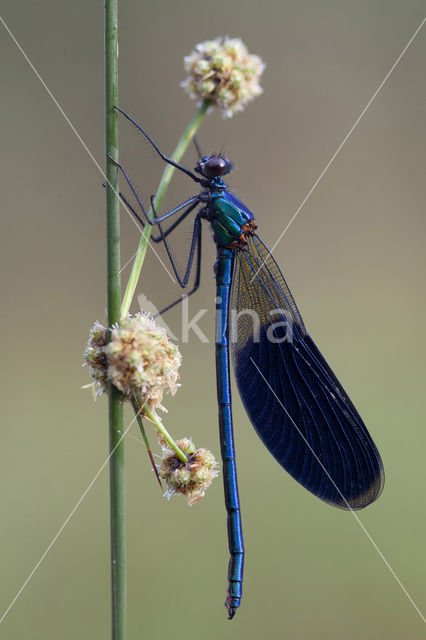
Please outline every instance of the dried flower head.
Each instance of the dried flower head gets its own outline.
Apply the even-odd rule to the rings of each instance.
[[[211,452],[203,448],[196,450],[194,445],[191,439],[185,438],[176,442],[178,446],[188,457],[185,464],[178,458],[177,454],[162,444],[163,452],[162,462],[157,466],[159,476],[166,481],[168,488],[166,495],[169,499],[173,494],[181,494],[187,497],[188,505],[191,506],[202,498],[205,494],[206,489],[210,486],[213,480],[218,474],[218,464]]]
[[[99,394],[106,391],[109,380],[127,397],[135,396],[141,405],[147,405],[150,409],[161,408],[164,391],[168,390],[174,395],[177,389],[179,376],[178,369],[181,363],[181,355],[176,345],[171,342],[165,330],[157,325],[149,315],[141,313],[134,316],[127,316],[111,328],[111,341],[108,343],[108,329],[97,321],[91,330],[88,343],[84,352],[84,360],[90,367],[90,374]]]
[[[193,98],[207,99],[220,108],[224,117],[231,117],[235,113],[244,109],[246,104],[262,93],[259,81],[265,66],[260,56],[249,54],[245,45],[240,39],[224,37],[206,41],[197,45],[190,55],[184,58],[185,69],[189,74],[182,84],[189,95]]]
[[[121,319],[120,323],[113,326],[111,330],[111,340],[103,349],[107,359],[108,369],[107,374],[110,381],[127,397],[135,396],[141,404],[145,404],[151,409],[158,407],[164,409],[161,405],[164,391],[168,390],[174,395],[177,389],[179,376],[178,369],[181,363],[181,355],[177,346],[171,342],[165,330],[157,325],[147,314],[140,313],[133,316],[128,316]]]
[[[85,362],[90,368],[90,373],[96,393],[103,393],[107,387],[107,361],[104,349],[107,343],[108,336],[108,332],[106,327],[96,321],[90,332],[88,342],[83,355]]]

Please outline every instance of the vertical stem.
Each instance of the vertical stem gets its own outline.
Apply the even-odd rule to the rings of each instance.
[[[110,384],[108,390],[109,403],[110,475],[111,563],[112,629],[112,640],[126,640],[126,558],[125,535],[125,491],[123,423],[123,404],[118,390]],[[118,186],[118,168],[107,158],[106,163],[106,218],[107,240],[107,289],[108,327],[120,320],[121,293],[120,270],[120,236]],[[105,48],[105,151],[118,161],[118,114],[112,107],[118,103],[118,0],[105,0],[104,28]]]

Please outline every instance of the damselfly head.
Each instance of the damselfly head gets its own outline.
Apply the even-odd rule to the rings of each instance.
[[[210,155],[212,156],[204,156],[198,160],[194,170],[207,178],[216,178],[228,174],[232,169],[232,165],[230,161],[221,156]]]

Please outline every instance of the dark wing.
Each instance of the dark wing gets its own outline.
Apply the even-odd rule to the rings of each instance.
[[[236,253],[231,306],[231,337],[234,371],[240,395],[251,422],[267,448],[281,465],[303,486],[324,501],[344,509],[360,509],[371,503],[380,495],[384,481],[383,465],[376,447],[356,409],[307,332],[295,303],[282,274],[273,258],[257,236],[249,238],[247,250]]]

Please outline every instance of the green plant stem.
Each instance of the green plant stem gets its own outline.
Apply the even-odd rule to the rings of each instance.
[[[108,387],[109,412],[110,482],[111,565],[112,636],[112,640],[126,640],[126,562],[125,529],[125,494],[123,420],[123,405],[121,393],[110,383]],[[107,240],[107,293],[108,327],[120,320],[121,285],[120,280],[120,234],[118,189],[118,167],[107,158],[106,163],[106,218]],[[105,151],[118,162],[118,114],[113,108],[118,102],[118,0],[105,0],[104,23],[105,65]]]
[[[186,462],[188,458],[186,455],[177,445],[162,423],[158,415],[154,412],[145,404],[142,411],[145,416],[154,424],[157,429],[162,435],[170,447],[177,455],[180,460],[184,463]]]
[[[131,401],[141,433],[153,470],[156,476],[160,486],[162,489],[161,479],[159,476],[150,445],[145,429],[140,409],[139,408],[138,403],[135,397],[131,397]]]
[[[131,397],[131,402],[134,410],[144,443],[148,452],[152,451],[151,450],[150,444],[144,427],[142,417],[141,410],[135,397]]]
[[[121,317],[126,316],[129,312],[130,307],[140,275],[153,227],[152,225],[146,224],[143,230],[136,255],[132,266],[132,270],[129,279],[123,299],[121,310]],[[210,101],[204,100],[200,106],[181,137],[171,157],[172,161],[179,162],[200,126],[205,115],[210,105]],[[157,211],[163,199],[172,177],[175,170],[173,166],[168,164],[165,168],[154,199],[154,206]],[[147,216],[152,217],[153,212],[151,207]]]

